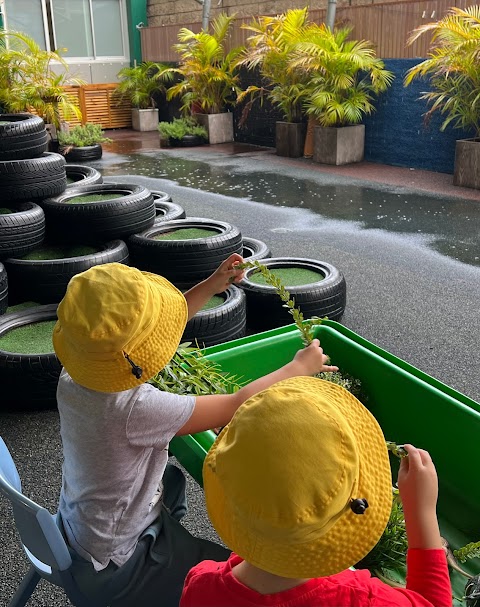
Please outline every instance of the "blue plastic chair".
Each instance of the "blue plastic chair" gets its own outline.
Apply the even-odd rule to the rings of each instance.
[[[11,502],[15,524],[19,534],[23,548],[31,566],[14,596],[7,607],[24,607],[42,577],[57,586],[63,588],[70,602],[76,607],[95,607],[95,602],[85,596],[78,587],[71,573],[72,559],[67,545],[63,537],[55,516],[22,494],[21,483],[15,464],[2,438],[0,436],[0,492]]]

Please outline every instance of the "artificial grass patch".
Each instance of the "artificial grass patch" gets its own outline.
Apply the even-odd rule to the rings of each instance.
[[[91,194],[82,196],[78,196],[70,198],[64,201],[69,204],[84,204],[96,202],[102,202],[100,201],[115,199],[124,197],[124,194],[116,194],[114,193],[102,194]]]
[[[99,252],[99,248],[88,246],[76,245],[78,246],[47,246],[39,248],[22,257],[22,259],[36,261],[52,259],[60,259],[85,256]]]
[[[27,302],[22,302],[22,303],[7,307],[7,309],[5,313],[7,314],[19,311],[33,307],[39,306],[40,304],[36,302],[29,301]]]
[[[15,211],[11,209],[4,207],[0,207],[0,214],[7,214],[14,213]]]
[[[18,327],[11,330],[0,336],[0,350],[14,353],[25,354],[44,354],[53,353],[54,349],[52,339],[53,329],[57,320],[48,320],[33,323]]]
[[[174,230],[155,235],[153,238],[157,240],[163,239],[168,240],[181,240],[196,239],[201,238],[212,237],[218,234],[218,232],[214,230],[201,228],[180,228],[175,230]]]
[[[272,274],[278,278],[286,287],[291,286],[307,285],[318,282],[324,279],[324,275],[319,272],[299,267],[291,266],[293,267],[277,268],[268,268]],[[248,274],[248,280],[254,283],[264,285],[268,284],[263,275],[260,272]]]
[[[203,310],[208,310],[219,306],[223,304],[225,300],[224,298],[219,295],[215,295],[200,309]]]

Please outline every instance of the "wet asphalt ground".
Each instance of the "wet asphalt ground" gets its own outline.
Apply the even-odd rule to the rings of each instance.
[[[105,180],[141,184],[149,188],[168,192],[174,201],[185,208],[188,217],[202,217],[226,221],[238,226],[243,234],[266,241],[275,256],[307,257],[329,262],[342,271],[347,281],[347,306],[342,322],[355,332],[475,400],[480,401],[480,365],[478,361],[480,281],[480,201],[461,196],[461,189],[455,197],[412,189],[410,185],[390,185],[312,168],[308,163],[284,162],[269,151],[260,149],[229,156],[206,148],[161,150],[119,154],[106,151],[102,160],[91,164],[101,170]],[[26,494],[54,512],[57,504],[61,475],[61,450],[56,411],[15,414],[0,413],[0,432],[14,456]],[[26,570],[26,560],[21,553],[5,500],[0,499],[0,606],[5,606]],[[210,539],[215,537],[206,517],[202,492],[195,483],[189,482],[190,510],[185,523],[192,532]],[[61,592],[42,582],[28,605],[46,607],[69,605]]]

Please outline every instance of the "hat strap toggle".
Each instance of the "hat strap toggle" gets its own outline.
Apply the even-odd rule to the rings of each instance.
[[[364,514],[365,510],[369,507],[368,501],[364,498],[359,498],[355,499],[352,499],[350,503],[350,507],[354,514]]]
[[[134,363],[126,352],[123,352],[124,356],[132,368],[132,374],[137,378],[135,379],[139,379],[142,377],[143,371],[142,367],[139,366]]]

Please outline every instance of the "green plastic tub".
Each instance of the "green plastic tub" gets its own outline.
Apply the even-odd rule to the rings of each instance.
[[[403,443],[408,442],[430,451],[438,473],[440,489],[438,509],[442,532],[454,549],[480,539],[480,495],[479,470],[480,404],[376,346],[338,323],[327,321],[316,328],[315,336],[319,338],[324,349],[340,369],[361,380],[363,390],[368,396],[367,405],[381,425],[387,440]],[[208,348],[204,351],[208,358],[220,364],[223,370],[250,381],[274,370],[289,361],[302,346],[300,335],[294,324]],[[174,439],[171,444],[171,451],[201,485],[203,460],[215,437],[213,431]],[[456,573],[453,577],[455,596],[461,598],[466,579]],[[480,574],[480,560],[473,560],[463,568]],[[392,457],[393,474],[396,479],[398,461]]]

